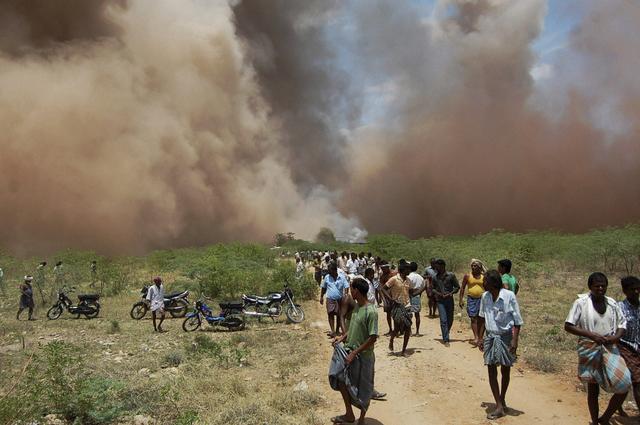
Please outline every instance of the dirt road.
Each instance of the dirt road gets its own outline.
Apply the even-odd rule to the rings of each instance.
[[[576,391],[573,379],[564,380],[559,376],[538,374],[518,366],[514,367],[507,400],[510,409],[507,417],[491,422],[486,419],[486,414],[494,406],[481,353],[466,341],[470,334],[461,323],[455,324],[452,331],[453,339],[449,349],[439,342],[439,320],[424,317],[422,321],[421,331],[425,336],[410,339],[411,356],[407,358],[389,355],[387,347],[388,337],[381,337],[376,347],[376,389],[387,393],[387,401],[373,401],[368,414],[367,425],[481,424],[494,423],[525,424],[539,423],[571,425],[588,423],[585,393]],[[321,414],[327,418],[344,413],[339,393],[331,391],[326,380],[326,376],[323,372],[318,374],[320,387],[327,398],[329,407]],[[322,344],[324,357],[318,367],[325,372],[332,352],[330,344]],[[326,330],[318,325],[324,318],[324,311],[319,308],[311,313],[311,320],[316,321],[318,334]],[[386,321],[380,320],[380,333],[387,331]],[[380,319],[384,318],[380,309]]]

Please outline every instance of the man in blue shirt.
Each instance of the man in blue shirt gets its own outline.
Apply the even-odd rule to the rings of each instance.
[[[332,261],[328,267],[328,274],[324,277],[321,286],[320,304],[323,304],[323,299],[326,293],[327,303],[326,301],[326,306],[330,328],[330,337],[336,337],[336,329],[339,325],[340,302],[341,302],[344,292],[349,286],[349,285],[344,274],[338,272],[337,264]]]

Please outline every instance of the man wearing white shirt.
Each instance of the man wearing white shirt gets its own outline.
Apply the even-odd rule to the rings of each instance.
[[[418,266],[416,262],[410,262],[410,268],[411,272],[408,276],[411,285],[410,292],[410,298],[411,310],[414,314],[416,323],[416,331],[415,336],[420,336],[419,330],[420,326],[421,299],[421,295],[426,287],[424,279],[418,272],[417,274]]]
[[[355,253],[351,253],[351,258],[348,259],[346,263],[347,273],[348,274],[354,276],[358,274],[358,265],[359,265],[358,261],[357,256]]]
[[[485,275],[485,287],[486,291],[482,296],[479,311],[479,316],[481,321],[480,336],[485,328],[487,333],[483,343],[478,345],[479,349],[484,352],[484,362],[487,367],[490,386],[496,405],[495,410],[487,415],[487,419],[493,420],[505,415],[506,403],[506,394],[510,381],[510,372],[516,358],[520,329],[523,324],[518,303],[514,293],[503,288],[500,274],[495,270],[490,270]],[[499,385],[497,377],[497,366],[501,365],[501,385]]]
[[[163,322],[165,317],[164,306],[164,288],[162,284],[162,279],[158,276],[153,279],[154,284],[148,290],[146,299],[150,302],[150,306],[152,313],[154,331],[161,332],[165,332],[161,326]],[[156,317],[159,316],[160,320],[156,327]]]

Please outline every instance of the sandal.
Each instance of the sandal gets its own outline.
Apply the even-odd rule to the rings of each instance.
[[[335,424],[351,424],[355,422],[355,419],[351,421],[347,420],[345,415],[340,415],[331,418],[331,422]]]
[[[494,412],[487,415],[487,417],[488,420],[495,420],[497,419],[505,416],[505,413],[503,412]]]

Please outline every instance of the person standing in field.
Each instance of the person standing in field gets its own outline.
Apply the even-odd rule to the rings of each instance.
[[[318,285],[320,285],[322,280],[322,260],[320,254],[317,254],[314,259],[313,268],[314,266],[314,278]]]
[[[631,375],[620,353],[618,346],[619,341],[625,332],[627,324],[623,313],[616,301],[605,295],[608,287],[608,279],[603,273],[595,272],[590,275],[588,279],[589,293],[579,295],[572,307],[565,321],[565,330],[574,335],[578,336],[578,376],[587,386],[587,397],[589,412],[593,424],[608,424],[613,414],[622,404],[631,385]],[[603,415],[599,417],[599,405],[598,400],[600,387],[613,394]]]
[[[482,295],[480,303],[478,307],[479,319],[482,323],[482,329],[486,329],[486,336],[483,342],[477,345],[484,354],[484,363],[487,367],[490,386],[496,405],[495,410],[487,415],[487,419],[493,420],[505,415],[506,406],[506,395],[510,381],[510,371],[516,359],[520,330],[523,323],[518,303],[514,293],[503,288],[500,274],[495,270],[491,270],[486,273],[484,281],[486,290]],[[498,383],[498,365],[501,369],[501,384]]]
[[[6,290],[4,280],[4,272],[2,268],[0,268],[0,291],[4,297],[6,294]]]
[[[65,279],[63,267],[63,263],[62,261],[58,261],[54,267],[54,280],[55,288],[56,290],[60,290],[64,285],[65,287]]]
[[[433,279],[437,274],[434,267],[436,259],[431,257],[430,261],[430,265],[424,270],[423,277],[426,282],[426,290],[428,301],[429,314],[427,315],[430,317],[435,317],[437,310],[437,301],[435,296],[433,293]]]
[[[35,285],[39,292],[41,296],[41,302],[44,307],[46,302],[44,294],[46,290],[45,288],[46,284],[46,280],[45,269],[47,262],[42,260],[36,268],[35,275]],[[52,296],[57,296],[54,289]]]
[[[304,273],[305,269],[304,263],[301,257],[296,257],[296,277],[297,279],[301,279],[304,277]]]
[[[393,329],[390,335],[389,350],[394,352],[394,340],[397,335],[404,334],[401,355],[407,356],[406,349],[411,335],[412,317],[409,293],[410,293],[411,283],[408,278],[410,271],[409,263],[401,262],[398,266],[398,273],[387,281],[382,288],[382,292],[385,297],[391,301],[391,315],[393,319]]]
[[[152,313],[154,331],[159,332],[166,332],[162,327],[162,324],[165,318],[164,305],[164,288],[161,277],[157,276],[153,280],[154,285],[149,288],[146,299],[150,302],[150,306]],[[156,326],[156,320],[159,316],[159,322]]]
[[[338,265],[334,262],[330,262],[328,266],[328,273],[323,280],[321,286],[320,304],[324,304],[324,297],[326,293],[326,307],[330,330],[329,337],[335,337],[336,333],[340,326],[340,304],[343,297],[344,290],[349,287],[349,285],[344,274],[338,272]]]
[[[376,308],[368,303],[367,294],[370,286],[361,278],[357,277],[353,280],[350,290],[351,297],[357,302],[351,315],[348,331],[333,341],[334,351],[329,372],[329,379],[331,387],[341,393],[345,407],[345,414],[331,418],[331,422],[335,424],[350,424],[355,422],[356,420],[352,405],[360,409],[357,425],[365,425],[365,418],[374,390],[374,379],[375,361],[374,348],[378,335],[378,316]]]
[[[414,314],[416,326],[416,331],[414,336],[421,336],[419,330],[420,329],[421,295],[425,290],[426,286],[424,278],[417,272],[418,266],[416,262],[409,262],[410,271],[408,278],[411,284],[410,295],[410,311]]]
[[[19,308],[16,317],[17,320],[20,320],[20,314],[26,309],[28,309],[28,320],[30,321],[34,320],[33,315],[34,304],[32,283],[33,277],[29,275],[24,277],[24,282],[20,286],[20,293]]]
[[[504,288],[510,290],[516,294],[518,293],[519,289],[519,285],[517,280],[511,273],[512,264],[511,260],[507,259],[503,259],[498,261],[498,271],[500,272]]]
[[[97,281],[97,264],[96,260],[92,260],[90,264],[90,269],[91,281],[90,286],[91,288],[95,288]]]
[[[632,387],[634,399],[638,408],[640,408],[640,296],[640,279],[634,276],[628,276],[621,279],[621,286],[626,298],[618,304],[626,321],[626,328],[624,333],[620,340],[619,347],[620,352],[631,374]]]
[[[446,272],[446,262],[442,259],[438,259],[434,261],[436,276],[432,279],[433,291],[436,298],[438,311],[440,318],[440,323],[443,343],[448,348],[450,344],[450,331],[452,327],[454,318],[454,302],[453,298],[454,294],[458,292],[460,288],[458,281],[454,273]]]
[[[472,342],[472,346],[478,346],[481,342],[482,333],[480,328],[481,324],[479,317],[479,311],[481,299],[485,291],[484,285],[486,268],[481,260],[476,259],[472,259],[470,265],[470,273],[464,275],[459,296],[459,305],[462,309],[464,305],[464,298],[465,290],[468,286],[467,305],[467,313],[471,322],[471,326],[474,338]]]

